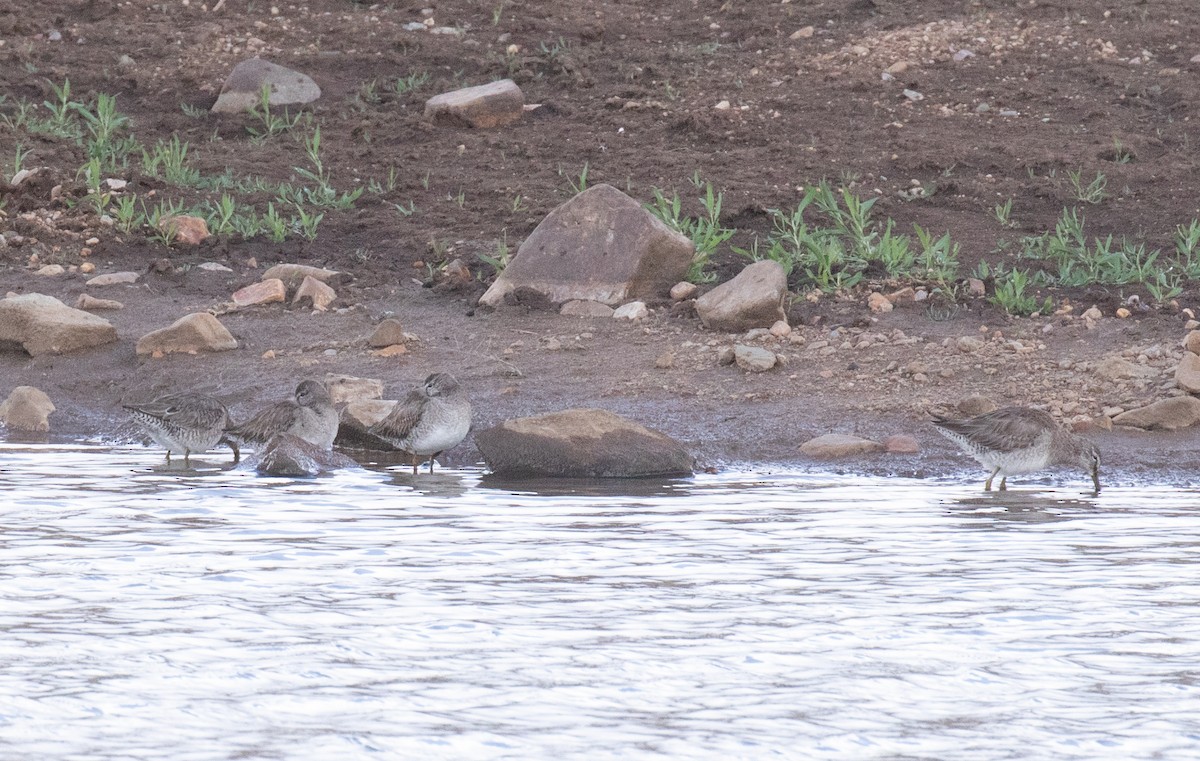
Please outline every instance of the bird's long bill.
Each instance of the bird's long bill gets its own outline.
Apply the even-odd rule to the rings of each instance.
[[[1101,490],[1101,486],[1099,478],[1098,467],[1094,467],[1091,472],[1094,488],[1095,493],[1098,494]]]

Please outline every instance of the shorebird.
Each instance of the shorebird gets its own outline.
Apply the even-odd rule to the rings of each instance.
[[[277,434],[288,433],[294,435],[326,450],[331,450],[339,425],[339,413],[332,404],[328,390],[320,381],[304,380],[297,386],[293,400],[282,401],[263,410],[244,423],[225,429],[228,435],[249,443],[264,444]]]
[[[1084,470],[1091,476],[1096,492],[1100,491],[1099,471],[1100,453],[1094,442],[1063,429],[1048,412],[1023,407],[1008,407],[967,419],[953,420],[936,415],[933,422],[941,433],[990,470],[984,489],[990,492],[994,476],[1001,475],[999,490],[1006,490],[1006,476],[1033,472],[1055,465],[1075,466]]]
[[[448,373],[432,373],[385,417],[370,428],[369,432],[410,455],[414,476],[420,464],[428,457],[430,474],[434,468],[434,459],[444,451],[457,445],[466,437],[471,425],[471,407],[455,378]]]
[[[194,393],[168,394],[145,404],[123,406],[154,441],[166,449],[166,459],[170,464],[172,453],[183,453],[185,465],[189,465],[190,454],[207,452],[219,443],[226,443],[233,451],[235,464],[240,460],[240,452],[236,443],[225,436],[225,428],[228,423],[227,409],[221,402],[210,396]]]

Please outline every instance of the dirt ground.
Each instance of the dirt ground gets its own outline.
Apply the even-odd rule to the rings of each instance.
[[[646,202],[655,188],[679,191],[694,214],[697,175],[724,192],[723,222],[740,230],[730,244],[744,246],[770,230],[769,209],[793,207],[808,186],[824,179],[877,199],[875,214],[909,230],[914,223],[962,242],[962,277],[980,260],[1010,260],[1018,238],[1051,229],[1065,206],[1083,206],[1090,235],[1127,235],[1167,251],[1175,227],[1200,216],[1200,122],[1200,8],[1189,0],[1107,5],[1086,0],[1003,2],[844,0],[777,2],[522,2],[306,3],[229,0],[218,12],[195,0],[0,2],[0,95],[41,103],[65,77],[80,98],[113,94],[143,145],[178,134],[199,171],[289,180],[304,162],[302,145],[290,133],[254,143],[244,117],[205,114],[232,65],[254,53],[312,75],[324,92],[310,110],[334,184],[344,190],[376,180],[351,211],[329,211],[314,242],[215,237],[197,247],[165,246],[114,230],[50,195],[55,184],[79,198],[84,149],[70,142],[18,135],[0,124],[0,155],[7,164],[21,141],[41,174],[16,189],[0,186],[0,228],[21,234],[23,243],[0,249],[2,291],[47,293],[73,305],[85,275],[34,276],[28,259],[79,266],[86,238],[96,270],[148,272],[137,285],[87,290],[126,303],[125,310],[103,314],[118,327],[119,343],[56,358],[0,353],[0,386],[36,385],[52,396],[55,433],[115,439],[132,435],[117,405],[184,388],[215,393],[239,416],[289,393],[298,378],[335,373],[383,378],[393,399],[432,370],[451,370],[470,390],[478,428],[514,416],[577,406],[603,406],[674,435],[693,447],[703,464],[805,463],[797,445],[817,433],[913,434],[925,448],[917,455],[871,457],[848,468],[911,475],[948,473],[964,463],[926,424],[928,407],[978,393],[1004,404],[1040,404],[1068,419],[1135,407],[1171,394],[1188,308],[1200,308],[1194,283],[1171,306],[1112,317],[1136,288],[1102,287],[1048,294],[1076,305],[1068,316],[1015,319],[978,298],[944,320],[915,304],[873,316],[865,295],[901,285],[879,282],[841,298],[795,299],[792,339],[752,339],[786,357],[786,367],[757,375],[717,363],[717,352],[741,337],[712,333],[662,304],[642,323],[564,318],[549,312],[472,308],[491,271],[479,255],[518,245],[550,210],[570,197],[586,163],[589,183],[608,182]],[[189,312],[213,308],[282,260],[349,272],[333,311],[321,314],[274,305],[221,315],[242,346],[231,353],[138,360],[136,338]],[[510,75],[538,107],[516,124],[490,132],[434,127],[422,120],[423,101],[432,94]],[[1197,434],[1096,433],[1116,478],[1189,480],[1197,468]],[[401,357],[375,357],[364,340],[383,316],[396,316],[417,339]],[[426,287],[429,272],[455,256],[469,263],[480,284],[457,292]],[[131,169],[129,191],[196,202],[205,197]],[[1097,205],[1079,204],[1067,176],[1106,174],[1108,197]],[[1144,369],[1136,377],[1106,378],[1101,363],[1117,355]],[[715,262],[720,280],[733,276],[747,260],[724,248]],[[388,88],[395,78],[428,74],[428,81],[404,95]],[[1012,227],[1001,225],[991,210],[1012,198]],[[478,457],[468,440],[448,460],[468,464]],[[1094,303],[1106,316],[1089,327],[1077,315]],[[193,266],[209,260],[234,272],[207,272]],[[962,336],[980,337],[984,346],[963,352]],[[247,193],[243,201],[265,207],[270,195]],[[174,271],[147,271],[164,257]],[[422,32],[402,26],[429,20]]]

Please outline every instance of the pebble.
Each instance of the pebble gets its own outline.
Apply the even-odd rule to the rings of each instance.
[[[905,89],[903,92],[904,97],[910,101],[915,102],[924,100],[925,96],[921,92],[910,89]]]
[[[231,268],[216,262],[204,262],[204,263],[197,265],[197,269],[210,272],[234,272]]]
[[[1020,115],[1018,111],[1010,109],[1003,109],[999,112],[1001,117],[1016,117]]]
[[[770,335],[780,338],[790,336],[792,332],[791,326],[785,320],[779,320],[774,323],[769,330]]]
[[[617,308],[613,314],[613,319],[640,320],[645,318],[650,314],[644,302],[638,301],[634,301],[623,305]]]
[[[792,33],[789,38],[793,40],[811,38],[815,33],[815,28],[810,25],[801,28]]]
[[[57,42],[63,39],[61,32],[57,30],[52,30],[47,34],[47,39],[52,42]]]
[[[64,274],[66,270],[62,265],[54,264],[49,264],[41,267],[34,273],[37,275],[50,277],[57,276]]]
[[[894,307],[893,303],[885,296],[878,292],[872,292],[869,296],[867,302],[870,311],[874,313],[887,313],[892,311]]]
[[[655,359],[655,367],[658,369],[669,369],[674,367],[675,361],[675,357],[674,353],[669,351],[661,354]]]

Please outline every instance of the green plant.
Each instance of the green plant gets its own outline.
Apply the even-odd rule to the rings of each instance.
[[[30,130],[50,135],[59,138],[78,141],[81,137],[81,131],[76,121],[73,117],[79,104],[70,100],[71,90],[69,79],[65,79],[61,86],[47,80],[55,96],[55,100],[45,100],[42,105],[50,112],[50,117],[46,121],[28,123]]]
[[[182,203],[175,201],[161,201],[148,211],[141,201],[142,215],[151,232],[150,236],[153,241],[169,247],[173,241],[174,233],[174,225],[170,224],[171,218],[178,215],[182,210]]]
[[[259,234],[263,231],[262,223],[256,214],[252,210],[246,213],[234,216],[231,221],[231,226],[234,232],[240,235],[244,240],[248,240]]]
[[[392,91],[399,97],[403,97],[419,89],[430,81],[430,75],[426,72],[414,72],[405,77],[398,77],[392,84]]]
[[[360,102],[374,105],[380,103],[382,99],[378,91],[379,84],[377,79],[361,83],[355,96]]]
[[[514,198],[511,205],[511,213],[516,213],[527,210],[527,207],[522,194],[518,193]]]
[[[477,254],[480,260],[492,267],[494,275],[499,275],[509,264],[511,257],[510,249],[507,243],[507,232],[505,228],[502,234],[502,239],[497,242],[494,256],[483,253]]]
[[[1041,309],[1035,296],[1026,292],[1030,279],[1027,271],[1014,269],[1004,275],[996,277],[994,294],[988,299],[1011,315],[1026,316],[1033,314]],[[1047,298],[1047,312],[1051,305]]]
[[[303,206],[297,205],[297,216],[291,220],[291,227],[303,237],[307,240],[311,241],[316,239],[318,226],[322,220],[324,215],[323,213],[309,213]]]
[[[1183,279],[1181,275],[1175,272],[1157,271],[1153,280],[1147,280],[1144,284],[1154,301],[1158,304],[1164,304],[1182,295],[1183,291]]]
[[[181,103],[180,106],[183,113],[190,118],[197,119],[203,119],[208,113],[205,109],[186,103]]]
[[[403,217],[411,217],[416,211],[415,202],[410,200],[407,207],[403,204],[398,204],[394,203],[392,204]]]
[[[465,193],[461,186],[460,187],[457,194],[452,199],[460,209],[465,208]]]
[[[168,183],[179,186],[192,187],[200,185],[202,179],[199,171],[187,165],[188,143],[180,141],[178,135],[172,135],[170,142],[158,140],[154,148],[148,152],[143,149],[142,154],[143,169],[147,174],[164,179]]]
[[[1007,228],[1015,227],[1016,223],[1012,221],[1011,217],[1012,205],[1013,199],[1009,198],[1002,204],[997,204],[994,208],[994,215],[999,224]]]
[[[492,21],[494,27],[499,25],[504,8],[505,2],[503,0],[492,10]]]
[[[1133,158],[1132,153],[1125,148],[1119,138],[1114,138],[1113,143],[1113,161],[1118,164],[1128,164]]]
[[[286,239],[288,227],[287,223],[277,211],[273,202],[269,202],[267,212],[261,219],[260,229],[265,232],[271,241],[277,243],[282,242]]]
[[[1193,219],[1188,226],[1178,225],[1175,232],[1175,240],[1177,256],[1181,267],[1188,279],[1200,279],[1200,221]]]
[[[646,207],[649,211],[670,227],[689,238],[694,243],[694,253],[686,278],[691,282],[701,283],[714,281],[716,276],[708,270],[709,263],[719,246],[729,240],[736,231],[722,226],[720,220],[724,194],[715,190],[710,182],[704,184],[705,191],[700,200],[704,213],[697,217],[685,217],[681,211],[681,200],[677,192],[669,199],[657,188],[653,189],[654,202]]]
[[[106,213],[110,198],[110,194],[104,190],[102,165],[98,158],[92,158],[80,168],[77,174],[83,176],[88,192],[85,200],[91,203],[95,212],[99,216]]]
[[[257,120],[257,124],[247,125],[247,131],[253,139],[260,142],[270,137],[276,136],[295,128],[301,119],[302,113],[291,118],[285,108],[283,116],[272,113],[270,104],[271,88],[265,83],[259,92],[259,99],[249,110],[252,117]]]
[[[129,118],[116,110],[116,98],[105,94],[99,94],[93,110],[74,103],[75,110],[83,120],[89,135],[87,150],[89,157],[100,160],[102,166],[107,172],[128,166],[128,157],[138,146],[137,139],[130,134],[122,137],[118,134],[127,128],[130,122]]]
[[[958,256],[961,244],[952,241],[948,232],[936,239],[919,225],[914,224],[914,230],[921,250],[918,255],[918,267],[922,270],[925,278],[940,285],[944,285],[956,279],[958,270]]]
[[[210,202],[206,202],[203,213],[211,233],[218,235],[227,235],[234,231],[234,221],[237,211],[237,206],[235,200],[227,194],[223,194],[219,202],[215,205]]]
[[[1082,169],[1074,171],[1069,171],[1068,176],[1075,193],[1075,199],[1091,204],[1098,204],[1107,197],[1105,190],[1107,183],[1107,178],[1103,173],[1097,172],[1096,177],[1085,186],[1082,179]]]
[[[12,172],[7,179],[11,183],[15,176],[22,171],[25,159],[32,153],[32,149],[25,149],[21,143],[16,144],[14,159],[12,165]]]
[[[360,185],[354,191],[339,193],[331,183],[331,173],[325,168],[320,153],[321,131],[318,126],[304,141],[306,154],[313,169],[297,167],[292,168],[298,175],[308,181],[316,184],[315,188],[305,187],[299,190],[299,199],[293,197],[292,202],[300,206],[300,199],[309,204],[323,208],[350,209],[366,189]]]
[[[112,210],[116,227],[124,233],[132,233],[135,229],[139,229],[145,221],[145,215],[137,209],[138,198],[132,194],[127,194],[117,198]]]
[[[585,162],[577,178],[570,175],[566,174],[561,164],[558,167],[558,175],[565,178],[575,195],[584,192],[588,187],[589,162]]]

